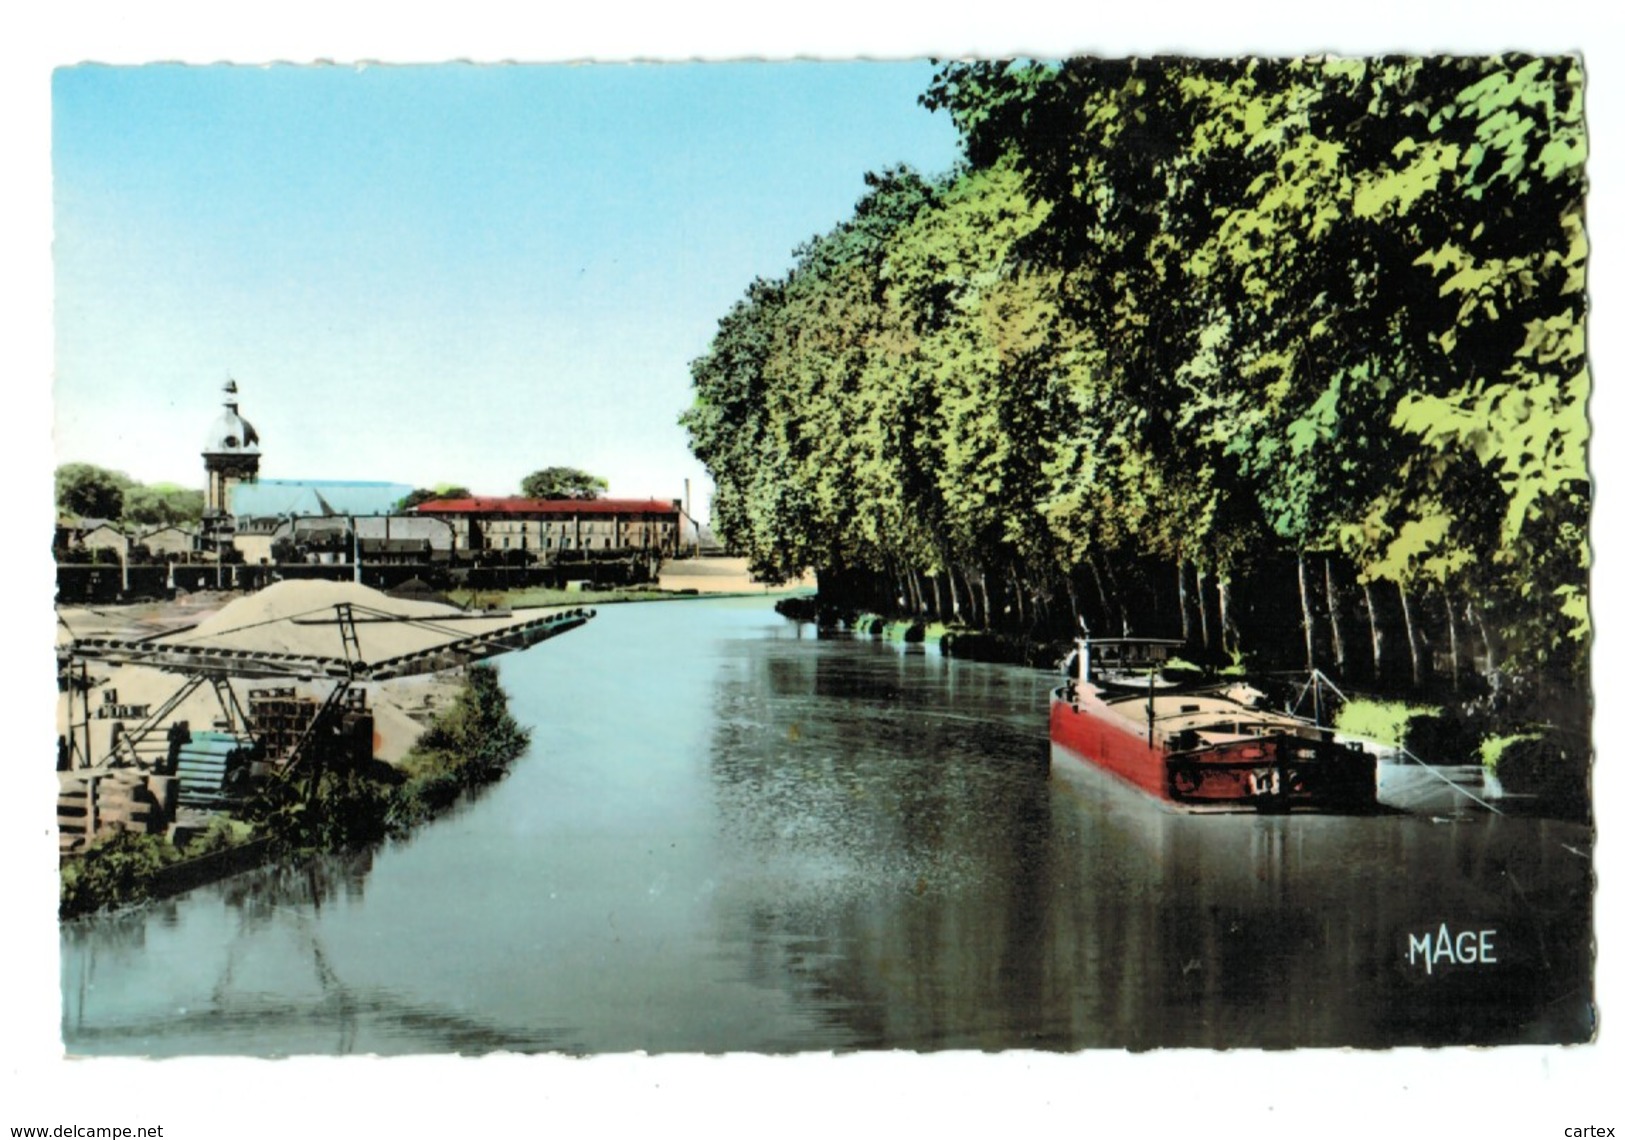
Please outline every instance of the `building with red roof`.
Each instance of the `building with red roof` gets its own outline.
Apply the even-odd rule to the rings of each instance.
[[[565,552],[643,551],[666,557],[676,556],[684,540],[686,516],[680,500],[603,498],[597,499],[534,499],[519,497],[476,497],[427,501],[412,508],[416,513],[447,519],[456,533],[458,549],[470,551],[524,551],[546,560]]]

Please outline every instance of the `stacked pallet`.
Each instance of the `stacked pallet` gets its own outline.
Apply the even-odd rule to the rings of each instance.
[[[297,696],[292,687],[252,689],[248,692],[249,714],[255,735],[264,744],[266,761],[280,762],[287,758],[317,715],[319,705],[313,698]]]
[[[164,832],[178,805],[179,782],[173,777],[150,775],[133,768],[112,768],[93,771],[59,772],[58,820],[59,848],[64,854],[82,850],[93,839],[118,830],[152,834]]]

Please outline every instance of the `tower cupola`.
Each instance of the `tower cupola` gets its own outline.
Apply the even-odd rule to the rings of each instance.
[[[211,429],[204,450],[204,455],[226,453],[237,454],[258,453],[259,438],[254,426],[239,415],[237,389],[234,379],[228,379],[224,387],[224,411],[217,419]]]
[[[257,481],[260,453],[258,433],[251,423],[240,415],[238,405],[238,389],[234,379],[228,379],[224,387],[224,409],[211,428],[202,453],[206,471],[205,514],[218,517],[230,514],[230,490],[239,483]]]

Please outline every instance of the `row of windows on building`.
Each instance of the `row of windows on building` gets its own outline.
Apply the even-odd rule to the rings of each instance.
[[[500,538],[500,549],[530,549],[551,550],[555,548],[554,539],[550,536],[542,536],[540,545],[533,545],[528,536],[519,535],[517,545],[512,541],[513,536],[503,534]],[[594,537],[584,536],[580,541],[579,549],[609,549],[615,546],[611,538],[605,537],[595,543]],[[565,550],[576,549],[568,535],[558,539],[557,549]],[[496,536],[487,536],[486,549],[495,549],[498,545]],[[630,542],[621,544],[625,546],[642,546],[642,542]]]
[[[477,531],[471,543],[489,549],[509,549],[547,551],[558,550],[662,547],[670,543],[674,529],[670,522],[632,521],[538,521],[487,519],[476,522]]]

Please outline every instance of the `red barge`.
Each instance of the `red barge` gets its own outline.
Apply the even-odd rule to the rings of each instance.
[[[1358,745],[1336,740],[1331,730],[1297,716],[1260,708],[1263,694],[1244,684],[1192,689],[1159,676],[1157,670],[1171,650],[1184,643],[1149,639],[1084,639],[1068,662],[1066,683],[1050,695],[1052,763],[1080,761],[1105,770],[1179,810],[1300,810],[1367,811],[1376,807],[1376,757]]]

